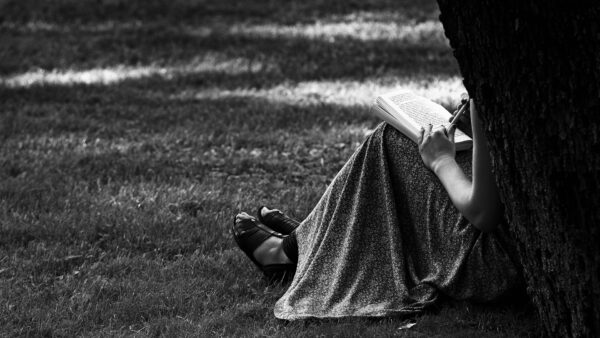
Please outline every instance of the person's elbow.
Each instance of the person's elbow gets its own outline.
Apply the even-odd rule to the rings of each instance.
[[[481,231],[486,233],[494,231],[500,222],[502,222],[502,215],[491,215],[488,213],[483,213],[480,215],[475,216],[472,222],[473,226]]]
[[[468,218],[471,224],[481,231],[486,233],[494,231],[497,226],[502,222],[504,208],[498,196],[493,196],[487,195],[486,198],[470,199],[475,203],[471,203]]]

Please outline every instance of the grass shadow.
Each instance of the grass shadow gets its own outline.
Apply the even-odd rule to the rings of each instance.
[[[212,19],[225,20],[259,20],[263,22],[280,22],[285,23],[312,20],[328,15],[344,15],[359,11],[379,11],[386,12],[402,10],[410,18],[430,18],[437,15],[438,9],[435,1],[407,0],[378,0],[356,1],[333,0],[325,2],[316,0],[283,2],[272,0],[261,0],[242,4],[234,0],[215,1],[157,0],[98,1],[90,0],[57,0],[49,4],[41,4],[34,0],[5,0],[0,5],[1,21],[23,22],[40,21],[66,23],[99,22],[109,20],[122,21],[129,20],[179,22],[200,22]]]
[[[127,66],[163,72],[196,73],[200,76],[211,73],[211,68],[222,68],[225,73],[235,72],[240,73],[251,71],[257,82],[270,83],[288,80],[297,81],[311,79],[333,79],[340,78],[363,79],[367,77],[408,75],[425,73],[443,75],[458,75],[458,68],[449,48],[443,41],[409,43],[386,39],[365,41],[350,37],[339,37],[332,41],[324,39],[295,36],[240,36],[218,33],[198,37],[191,33],[174,29],[146,29],[140,28],[132,31],[120,32],[69,34],[25,34],[21,36],[8,36],[4,39],[6,48],[0,55],[2,62],[0,72],[6,75],[38,69],[70,71]]]

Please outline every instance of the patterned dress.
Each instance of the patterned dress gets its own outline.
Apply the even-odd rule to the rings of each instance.
[[[296,231],[299,252],[297,272],[289,288],[275,305],[274,313],[277,318],[290,320],[314,317],[319,318],[333,318],[353,316],[373,317],[417,313],[432,305],[443,295],[459,300],[488,301],[496,299],[522,286],[522,279],[505,225],[499,225],[493,233],[482,233],[468,222],[454,206],[438,178],[424,166],[415,144],[392,127],[382,123],[359,148],[336,176],[314,209]],[[455,157],[467,176],[471,176],[471,151],[462,151]]]

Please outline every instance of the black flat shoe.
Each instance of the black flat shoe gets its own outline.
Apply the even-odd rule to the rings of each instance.
[[[287,235],[292,232],[299,226],[300,222],[294,219],[289,217],[278,210],[273,210],[263,217],[261,212],[263,208],[272,209],[263,205],[258,208],[257,214],[258,220],[267,226],[280,233]]]
[[[270,283],[275,283],[279,282],[286,283],[292,279],[296,270],[296,264],[275,264],[263,265],[258,262],[253,255],[254,251],[266,240],[272,236],[283,238],[284,235],[276,231],[270,229],[263,224],[253,219],[242,219],[237,222],[235,216],[231,230],[232,234],[238,246],[263,273],[266,280]]]

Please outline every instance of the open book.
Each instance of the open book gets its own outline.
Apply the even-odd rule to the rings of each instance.
[[[448,129],[450,125],[449,119],[452,115],[442,106],[426,98],[417,95],[409,91],[398,91],[386,94],[377,97],[376,102],[373,108],[373,112],[380,118],[404,134],[417,144],[421,127],[426,128],[429,123],[435,126],[445,125]],[[472,139],[458,128],[455,132],[455,145],[457,151],[468,149],[472,147]]]

